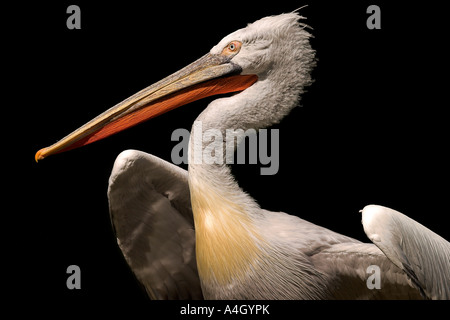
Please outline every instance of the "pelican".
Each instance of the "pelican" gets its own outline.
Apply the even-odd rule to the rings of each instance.
[[[99,140],[173,109],[205,97],[225,93],[230,95],[212,101],[197,118],[203,126],[192,126],[189,144],[189,163],[187,171],[171,163],[140,151],[126,150],[116,159],[109,181],[108,194],[110,215],[119,246],[128,264],[151,298],[158,299],[450,299],[450,245],[448,241],[398,211],[378,205],[368,205],[361,210],[363,229],[372,243],[363,243],[283,212],[272,212],[262,209],[257,202],[240,188],[226,162],[212,163],[193,161],[195,148],[206,149],[207,143],[196,138],[207,129],[217,129],[225,135],[227,129],[262,129],[277,123],[298,105],[300,96],[312,82],[310,74],[315,65],[315,52],[308,43],[311,36],[297,11],[266,17],[226,36],[204,56],[177,72],[122,101],[54,144],[37,152],[36,160]],[[379,270],[379,288],[370,288],[367,270]]]

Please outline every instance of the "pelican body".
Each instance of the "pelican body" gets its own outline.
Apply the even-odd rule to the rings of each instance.
[[[261,129],[277,123],[298,105],[300,96],[312,81],[310,74],[315,65],[315,52],[309,44],[310,35],[297,12],[263,18],[225,37],[203,57],[172,75],[146,88],[113,107],[51,146],[37,151],[36,161],[49,155],[78,147],[103,138],[190,102],[207,96],[231,92],[236,94],[213,100],[197,119],[203,126],[193,126],[189,143],[189,165],[186,171],[170,163],[140,151],[126,150],[116,160],[110,179],[108,193],[111,217],[119,245],[129,265],[152,299],[192,298],[224,299],[450,299],[450,245],[448,241],[397,211],[376,205],[366,206],[362,211],[362,221],[365,231],[372,243],[364,243],[282,212],[271,212],[260,208],[257,202],[239,187],[225,161],[218,163],[197,162],[193,160],[194,150],[204,150],[207,146],[203,140],[194,138],[209,129],[220,130],[225,137],[227,129]],[[376,265],[381,271],[381,289],[373,291],[367,283],[367,269]]]

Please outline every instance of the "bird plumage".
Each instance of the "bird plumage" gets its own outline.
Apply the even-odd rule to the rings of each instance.
[[[371,241],[382,250],[385,255],[400,269],[407,274],[414,284],[420,291],[422,295],[430,299],[450,299],[450,247],[449,242],[422,225],[399,212],[385,207],[368,205],[362,211],[362,222],[366,233]]]
[[[315,53],[309,43],[310,36],[297,11],[261,19],[223,38],[209,53],[190,65],[118,104],[54,144],[37,152],[36,160],[100,139],[191,101],[214,94],[231,93],[236,94],[212,101],[196,120],[203,125],[192,127],[189,145],[189,167],[187,171],[165,161],[139,151],[128,150],[120,154],[116,161],[109,181],[108,196],[112,223],[120,247],[126,260],[151,297],[157,299],[370,299],[403,299],[410,298],[449,299],[450,243],[399,212],[379,206],[368,206],[362,210],[364,231],[375,244],[366,244],[282,212],[271,212],[263,209],[239,187],[225,161],[226,152],[222,152],[220,161],[195,161],[196,150],[208,151],[209,142],[202,139],[206,130],[216,129],[225,137],[228,130],[261,129],[277,123],[297,105],[301,95],[312,82],[310,74],[315,64]],[[381,287],[375,290],[367,284],[367,273],[375,266],[380,269]]]
[[[110,216],[119,246],[127,262],[152,299],[203,299],[198,276],[195,254],[195,239],[191,206],[186,171],[174,165],[156,157],[139,151],[128,150],[121,153],[116,159],[109,182],[108,193]]]
[[[181,296],[176,288],[160,284],[168,279],[152,274],[154,259],[165,260],[171,284],[181,280],[175,277],[188,268],[196,293],[200,284],[203,296],[208,299],[330,299],[409,298],[441,298],[447,295],[424,294],[423,283],[418,283],[416,275],[396,264],[396,255],[385,254],[373,244],[365,244],[282,212],[271,212],[261,209],[255,200],[243,191],[233,177],[225,160],[218,163],[196,162],[194,156],[196,149],[204,150],[209,142],[202,139],[204,131],[214,128],[225,134],[227,129],[256,129],[266,127],[278,122],[298,104],[299,96],[312,81],[310,73],[315,64],[315,54],[309,43],[310,35],[299,21],[301,17],[295,12],[261,19],[223,38],[210,52],[211,56],[220,55],[230,42],[242,46],[229,62],[241,68],[241,74],[257,74],[258,81],[239,94],[215,100],[196,118],[203,126],[192,126],[189,147],[189,169],[187,173],[169,164],[138,152],[130,152],[120,156],[118,162],[123,163],[124,159],[145,158],[148,167],[143,173],[150,175],[153,182],[151,187],[135,181],[132,187],[127,170],[114,168],[109,191],[112,216],[124,255],[139,278],[155,298]],[[126,219],[136,219],[136,212],[132,213],[117,208],[117,193],[125,194],[126,188],[115,183],[118,179],[127,180],[127,188],[147,187],[157,199],[141,203],[140,214],[148,215],[148,210],[152,209],[151,219],[145,221],[144,247],[132,232],[120,233]],[[404,241],[414,238],[418,229],[415,223],[397,224],[382,225],[394,231],[405,229],[406,236],[399,242],[412,246],[404,251],[411,255],[420,244]],[[165,259],[163,251],[155,248],[181,240],[185,241],[182,248],[174,253],[182,256],[190,263],[174,266],[173,258]],[[366,284],[367,270],[372,264],[382,268],[382,290],[371,290]],[[174,240],[168,229],[157,236],[153,221],[177,220],[177,224],[171,221],[178,235],[181,227],[186,238]],[[179,191],[171,191],[172,197],[181,197],[188,208],[177,207],[164,190],[165,178]],[[426,251],[436,239],[428,234],[424,237],[429,240],[421,250],[432,259],[436,253]],[[141,270],[136,268],[134,262],[138,254],[145,257]],[[438,250],[448,250],[448,242],[439,240]],[[125,248],[120,236],[126,238],[131,248]],[[443,266],[433,270],[433,266],[427,266],[427,270],[439,272]],[[166,209],[155,207],[161,201],[165,203]],[[195,237],[192,228],[190,205],[192,209]],[[363,222],[368,216],[368,208],[363,214]],[[365,223],[365,229],[370,228],[375,224]],[[132,202],[140,202],[139,197],[134,197]],[[173,257],[174,251],[170,250],[166,254]],[[387,244],[397,247],[398,241]],[[440,281],[449,281],[446,274]],[[161,172],[172,174],[164,177]],[[191,202],[186,201],[189,192]],[[130,250],[137,245],[138,251]],[[159,252],[157,256],[152,256],[154,251]],[[413,235],[407,234],[411,227]],[[382,250],[384,246],[375,242]]]
[[[260,208],[258,219],[252,221],[260,237],[258,255],[253,256],[252,266],[245,274],[235,275],[226,288],[218,280],[201,287],[197,267],[194,225],[191,208],[187,171],[156,157],[139,151],[128,150],[121,153],[116,160],[111,176],[108,190],[111,218],[120,247],[126,260],[151,297],[157,299],[200,299],[204,298],[294,299],[421,299],[420,291],[406,273],[391,262],[384,253],[373,244],[363,243],[301,219],[281,212],[270,212]],[[381,290],[371,290],[366,286],[367,269],[371,264],[381,267]],[[216,244],[210,248],[219,252],[224,243]],[[433,253],[428,250],[422,254],[433,261]],[[234,238],[235,243],[240,243],[240,238]]]

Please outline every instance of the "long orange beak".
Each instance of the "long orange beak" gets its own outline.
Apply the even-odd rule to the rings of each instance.
[[[82,146],[107,137],[188,103],[213,95],[243,91],[257,81],[257,75],[238,75],[241,71],[240,67],[230,61],[226,56],[207,54],[188,66],[158,82],[140,91],[104,112],[51,146],[39,150],[34,157],[36,161],[44,159],[50,155],[62,152]]]

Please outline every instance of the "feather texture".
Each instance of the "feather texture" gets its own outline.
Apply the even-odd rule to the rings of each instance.
[[[366,233],[375,244],[366,244],[281,212],[271,212],[261,209],[255,200],[241,189],[224,163],[195,163],[193,150],[204,150],[208,142],[201,139],[205,130],[218,129],[225,135],[227,129],[258,129],[277,123],[298,104],[300,95],[311,82],[310,73],[315,64],[315,53],[309,43],[310,36],[297,12],[264,18],[227,36],[211,49],[210,55],[218,55],[232,40],[242,43],[239,53],[232,57],[231,62],[240,67],[242,74],[256,74],[258,81],[238,94],[213,101],[198,117],[202,127],[193,127],[189,144],[189,173],[158,158],[136,151],[126,151],[118,157],[111,175],[108,193],[111,216],[120,247],[131,268],[153,298],[262,299],[421,299],[421,294],[428,298],[449,299],[450,244],[416,222],[393,210],[376,206],[368,206],[363,211],[363,222]],[[367,284],[367,269],[373,265],[378,266],[381,273],[381,288],[373,291]]]
[[[424,226],[399,212],[385,207],[373,205],[368,205],[362,211],[362,222],[366,233],[370,240],[383,251],[383,252],[396,266],[405,272],[424,296],[430,299],[450,299],[450,243]]]

